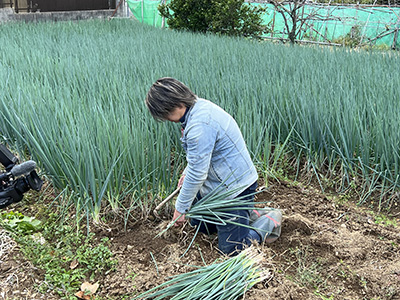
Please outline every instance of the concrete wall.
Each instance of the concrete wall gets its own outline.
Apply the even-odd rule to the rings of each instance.
[[[50,12],[19,13],[14,13],[14,10],[11,8],[0,8],[0,22],[17,21],[33,22],[40,21],[60,21],[75,20],[96,19],[94,18],[106,19],[110,18],[113,14],[115,10],[114,9],[104,10],[96,10],[74,11]],[[121,5],[120,7],[114,15],[114,17],[127,17],[127,12],[125,8]]]
[[[0,21],[4,22],[5,21],[9,21],[12,17],[14,13],[14,12],[12,8],[1,8],[0,11]]]

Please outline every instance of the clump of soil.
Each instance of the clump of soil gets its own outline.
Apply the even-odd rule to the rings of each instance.
[[[266,191],[257,195],[257,201],[271,201],[271,206],[283,210],[282,236],[275,243],[258,246],[267,259],[262,266],[269,271],[270,276],[247,292],[244,299],[400,299],[400,229],[392,225],[380,224],[375,223],[374,215],[366,210],[351,204],[339,205],[315,189],[281,183],[276,183]],[[222,257],[217,248],[217,241],[215,236],[198,235],[193,241],[194,229],[187,225],[178,231],[170,229],[166,235],[157,236],[165,226],[165,222],[146,220],[127,227],[125,232],[122,225],[113,230],[104,230],[98,229],[96,234],[98,238],[108,236],[111,240],[111,249],[119,262],[116,271],[109,273],[99,280],[100,288],[96,295],[105,299],[122,299],[126,296],[134,296],[164,282],[171,276],[193,270],[193,266],[200,266],[214,262]],[[43,280],[33,266],[27,266],[23,260],[16,260],[14,254],[18,255],[18,249],[14,248],[12,253],[1,259],[11,267],[0,271],[0,299],[13,299],[13,295],[19,295],[14,299],[41,299],[42,295],[35,293],[31,282]],[[23,277],[22,272],[32,272],[28,280],[21,280],[10,285],[10,274]],[[30,298],[24,298],[23,292],[15,293],[16,289],[30,293]],[[47,299],[58,299],[54,296],[48,295]]]

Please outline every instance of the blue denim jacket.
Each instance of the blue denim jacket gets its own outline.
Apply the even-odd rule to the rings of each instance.
[[[183,128],[181,142],[186,153],[187,165],[184,172],[185,178],[175,205],[176,210],[181,213],[186,213],[191,206],[194,199],[199,191],[201,196],[204,196],[223,183],[227,191],[242,188],[229,197],[234,198],[256,181],[258,177],[256,169],[252,161],[240,130],[236,122],[230,115],[217,105],[205,99],[198,98],[196,102],[187,113],[186,118],[182,124]]]

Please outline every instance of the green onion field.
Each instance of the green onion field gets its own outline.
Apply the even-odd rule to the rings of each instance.
[[[189,86],[198,96],[213,101],[233,115],[240,127],[264,184],[271,187],[262,200],[275,202],[286,211],[286,232],[293,237],[288,241],[283,227],[283,242],[264,251],[267,257],[276,257],[267,268],[282,270],[286,286],[298,292],[291,299],[396,299],[400,292],[391,278],[384,283],[391,287],[379,293],[368,284],[375,281],[356,268],[357,258],[365,262],[373,258],[362,251],[362,243],[352,244],[359,252],[347,254],[340,252],[346,244],[338,244],[328,247],[331,232],[327,229],[325,237],[328,241],[319,240],[319,246],[327,250],[326,257],[317,251],[307,228],[317,235],[327,228],[320,218],[333,220],[340,230],[348,230],[341,236],[352,236],[350,229],[368,235],[363,230],[369,224],[366,217],[356,218],[353,212],[359,208],[390,215],[398,217],[400,175],[400,54],[394,51],[384,52],[325,47],[295,46],[244,39],[194,34],[150,27],[131,20],[115,19],[51,23],[9,23],[0,25],[0,142],[5,144],[23,160],[35,160],[47,186],[39,196],[60,209],[58,221],[84,224],[86,229],[112,238],[115,232],[123,232],[138,222],[145,222],[143,232],[149,232],[149,239],[139,245],[153,245],[154,228],[149,217],[154,207],[174,190],[185,164],[185,156],[180,144],[180,129],[178,125],[153,121],[143,102],[149,87],[160,77],[175,77]],[[139,265],[119,272],[136,288],[117,292],[112,289],[111,279],[96,277],[103,292],[101,299],[128,299],[150,288],[139,275],[144,267]],[[172,243],[163,242],[164,249],[148,248],[119,258],[138,257],[147,262],[146,267],[163,276],[180,273],[160,266],[160,257],[155,256]],[[390,275],[400,270],[398,225],[392,227],[390,234],[378,233],[387,243],[381,248],[391,254],[383,268],[393,262]],[[258,284],[248,299],[289,299],[288,293],[262,294],[273,287]],[[106,213],[114,213],[122,221],[119,227],[107,231]],[[350,282],[342,291],[326,288],[332,278]],[[306,188],[313,186],[312,193],[301,195],[299,183]],[[142,235],[135,235],[131,243],[127,237],[124,245],[134,245]],[[326,277],[324,282],[310,280],[316,273]],[[57,293],[72,300],[75,296],[70,291]],[[215,253],[197,261],[210,263]],[[279,202],[280,194],[295,200]],[[330,270],[329,266],[335,266],[335,272],[322,273],[321,269]],[[349,210],[337,211],[345,203],[350,206]],[[199,248],[208,249],[207,243],[198,242]],[[120,235],[114,239],[112,243],[124,242]],[[354,293],[355,285],[366,292]],[[295,219],[296,212],[308,219]],[[301,204],[309,203],[313,210],[308,210]],[[322,257],[313,264],[311,257]],[[74,279],[79,283],[83,281],[82,276]],[[160,276],[156,283],[165,282]],[[377,250],[375,259],[383,252]],[[324,193],[335,196],[325,198]],[[103,229],[95,228],[102,223]]]
[[[297,159],[295,168],[300,172],[305,160],[308,168],[328,176],[339,176],[341,180],[340,188],[345,189],[355,175],[364,179],[361,200],[366,200],[370,192],[378,187],[389,190],[399,188],[400,110],[400,98],[399,55],[391,53],[359,53],[341,49],[296,47],[258,43],[241,40],[172,32],[141,25],[128,20],[114,20],[71,23],[13,24],[1,26],[0,77],[3,87],[0,92],[1,118],[1,134],[20,153],[30,153],[58,188],[75,194],[76,204],[95,219],[103,206],[109,204],[114,208],[121,206],[128,210],[149,207],[157,194],[169,192],[175,185],[183,159],[179,144],[179,131],[174,126],[154,123],[142,102],[149,87],[158,77],[169,76],[178,78],[189,86],[200,96],[214,101],[223,107],[237,119],[261,172],[268,172],[276,156],[285,154]]]

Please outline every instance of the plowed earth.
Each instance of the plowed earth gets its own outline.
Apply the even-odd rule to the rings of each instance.
[[[272,184],[266,191],[257,195],[257,201],[271,201],[270,207],[280,208],[284,215],[281,238],[273,244],[257,246],[265,257],[262,267],[269,271],[269,277],[249,290],[245,295],[245,299],[259,300],[276,299],[400,299],[400,227],[376,222],[375,214],[365,208],[361,208],[349,203],[339,204],[313,188],[304,188],[300,185],[292,185],[280,182]],[[100,287],[94,299],[125,299],[163,283],[171,276],[194,270],[193,265],[200,266],[214,262],[222,257],[217,250],[217,241],[215,236],[198,235],[192,243],[194,230],[187,225],[180,231],[169,230],[161,237],[156,237],[166,223],[172,207],[164,208],[165,221],[149,220],[128,224],[127,230],[123,231],[123,225],[116,224],[107,228],[96,228],[96,235],[99,239],[106,236],[113,240],[111,248],[119,263],[116,270],[99,279]],[[2,252],[0,271],[0,299],[58,299],[51,291],[46,295],[36,292],[35,285],[44,284],[40,269],[27,262],[19,253],[17,244]]]

